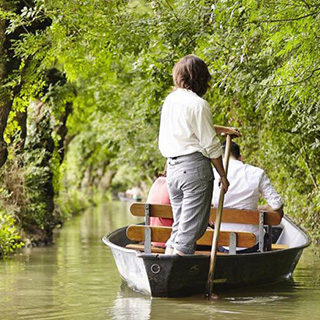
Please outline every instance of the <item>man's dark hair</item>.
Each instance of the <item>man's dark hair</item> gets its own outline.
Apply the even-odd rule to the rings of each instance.
[[[235,142],[231,141],[230,149],[230,153],[235,159],[239,159],[240,155],[241,157],[240,151],[240,147]],[[225,151],[226,146],[226,142],[225,140],[222,144],[223,151]]]
[[[176,64],[173,69],[173,80],[176,88],[182,88],[191,90],[201,97],[205,94],[208,88],[208,84],[211,78],[208,68],[206,64],[203,60],[198,57],[194,55],[187,55],[179,60]]]

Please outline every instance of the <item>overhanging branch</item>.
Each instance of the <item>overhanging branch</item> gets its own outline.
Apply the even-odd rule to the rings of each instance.
[[[287,22],[291,22],[301,20],[311,16],[318,16],[316,15],[320,14],[320,11],[316,11],[318,12],[313,12],[309,14],[302,16],[294,18],[283,19],[279,19],[263,20],[254,20],[249,22],[249,23],[253,23],[257,24],[262,23],[274,23]]]
[[[310,75],[307,77],[303,79],[296,82],[290,82],[286,84],[273,85],[267,86],[265,86],[269,88],[276,87],[281,87],[292,86],[300,84],[305,82],[311,79],[315,72],[320,71],[320,67],[315,69],[311,71],[310,70]]]

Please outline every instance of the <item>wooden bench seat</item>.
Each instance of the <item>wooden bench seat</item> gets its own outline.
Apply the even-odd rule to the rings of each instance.
[[[169,238],[171,234],[171,227],[152,226],[138,225],[130,225],[127,229],[126,234],[129,239],[135,241],[144,241],[145,237],[145,230],[149,227],[151,230],[151,241],[157,242],[161,242],[165,243]],[[245,232],[233,232],[236,236],[236,246],[245,248],[254,246],[256,242],[256,238],[253,233]],[[214,232],[214,229],[208,228],[203,236],[197,241],[197,245],[207,246],[211,246]],[[218,246],[229,246],[230,242],[230,232],[225,231],[221,231],[219,235],[219,239]]]
[[[229,209],[223,209],[222,222],[230,223],[234,223],[249,224],[259,225],[260,221],[260,212],[257,210],[251,210]],[[149,204],[150,216],[154,217],[169,218],[173,218],[172,214],[172,210],[170,205],[165,205]],[[269,211],[264,213],[264,225],[279,225],[281,222],[282,216],[277,212]],[[145,203],[132,203],[130,210],[131,214],[135,216],[145,216]],[[217,209],[212,207],[211,210],[209,221],[215,221]]]
[[[173,218],[172,213],[171,205],[151,204],[138,202],[131,204],[130,211],[134,216],[140,216],[145,218],[145,225],[132,225],[127,228],[127,236],[130,240],[144,243],[143,251],[151,254],[152,250],[156,253],[157,249],[151,246],[151,242],[165,242],[169,239],[171,232],[171,227],[160,227],[150,226],[150,217],[165,218]],[[256,210],[223,209],[222,218],[222,222],[259,225],[259,251],[263,252],[265,247],[264,238],[264,229],[267,225],[269,234],[272,232],[272,226],[279,225],[283,216],[276,212],[260,212]],[[236,247],[245,248],[254,246],[256,242],[256,238],[254,234],[249,232],[221,231],[219,234],[218,246],[228,246],[230,254],[236,254]],[[197,245],[207,246],[211,246],[214,232],[211,228],[208,228],[203,237],[197,241]],[[211,208],[209,221],[215,221],[217,209]],[[271,250],[279,250],[287,248],[284,245],[280,246],[273,245]],[[271,239],[267,246],[271,248]]]

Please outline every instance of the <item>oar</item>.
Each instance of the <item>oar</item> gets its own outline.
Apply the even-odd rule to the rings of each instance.
[[[209,273],[208,276],[206,292],[206,297],[213,300],[216,296],[212,294],[213,288],[213,280],[215,268],[217,253],[217,247],[220,230],[221,221],[223,208],[224,197],[225,193],[222,184],[220,187],[220,192],[218,206],[214,228],[214,234],[212,244]],[[231,135],[227,135],[225,152],[224,163],[225,173],[227,177],[228,168],[230,153],[231,139],[232,139]]]

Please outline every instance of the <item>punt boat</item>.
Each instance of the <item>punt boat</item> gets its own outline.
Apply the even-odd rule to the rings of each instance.
[[[210,255],[196,255],[176,256],[152,253],[147,254],[138,250],[126,248],[126,245],[136,243],[127,239],[125,226],[105,236],[102,240],[111,250],[120,275],[130,288],[141,293],[155,297],[182,297],[205,293],[207,279],[209,270]],[[270,251],[244,254],[226,254],[217,256],[214,278],[214,292],[236,288],[268,284],[290,279],[303,251],[310,243],[310,238],[300,227],[296,226],[290,218],[285,216],[279,226],[273,228],[272,239],[274,250]]]

